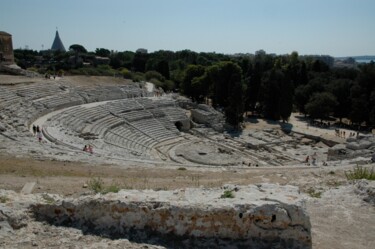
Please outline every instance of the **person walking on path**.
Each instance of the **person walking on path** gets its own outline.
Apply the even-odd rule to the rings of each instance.
[[[32,126],[33,133],[34,137],[36,135],[37,129],[35,125]]]
[[[88,145],[88,149],[87,149],[90,154],[93,154],[93,147],[90,143],[90,145]]]
[[[37,138],[39,142],[43,142],[42,141],[43,136],[41,131],[39,129],[39,132],[37,132]]]
[[[305,160],[305,163],[308,164],[309,162],[309,155],[308,155]]]
[[[314,153],[311,157],[312,161],[312,165],[316,165],[316,161],[317,157],[316,159],[317,155],[317,154],[315,151]]]

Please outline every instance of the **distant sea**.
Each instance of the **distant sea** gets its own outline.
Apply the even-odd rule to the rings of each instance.
[[[369,62],[374,61],[375,63],[375,56],[371,55],[366,55],[364,56],[359,56],[337,57],[334,59],[340,60],[344,60],[348,58],[352,58],[358,63],[371,63]]]
[[[375,59],[370,60],[372,59],[356,59],[354,60],[358,63],[371,63],[369,62],[374,61],[375,63]]]
[[[355,56],[351,58],[354,58],[357,63],[371,63],[369,62],[374,61],[375,63],[375,56],[370,55],[367,55],[363,56]]]

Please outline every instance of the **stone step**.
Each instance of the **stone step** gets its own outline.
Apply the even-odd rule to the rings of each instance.
[[[20,193],[23,194],[31,194],[36,184],[36,182],[27,182],[21,190]]]

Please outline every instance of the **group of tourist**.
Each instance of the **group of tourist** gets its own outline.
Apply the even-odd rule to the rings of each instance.
[[[309,166],[310,164],[310,160],[311,162],[311,164],[314,166],[316,166],[317,162],[317,154],[315,151],[314,154],[310,156],[311,155],[307,155],[306,159],[305,160],[306,165]],[[322,163],[323,166],[327,166],[328,165],[324,160]]]
[[[338,130],[340,129],[335,129],[335,135],[342,138],[346,138],[346,131]],[[350,132],[349,135],[349,137],[359,136],[359,132],[357,132],[357,134],[354,132]]]
[[[39,125],[35,126],[34,124],[32,127],[34,137],[35,135],[39,142],[42,142],[43,139],[42,128],[39,127]],[[85,145],[83,149],[84,152],[89,152],[87,153],[93,154],[93,147],[90,143],[89,145]]]
[[[318,121],[312,120],[314,121],[310,121],[310,125],[321,128],[330,128],[331,124],[332,123],[328,122],[327,123],[322,121]]]
[[[85,145],[83,149],[84,152],[89,152],[87,153],[93,154],[93,146],[89,144],[90,145]]]
[[[42,130],[39,126],[40,125],[35,126],[34,124],[32,128],[33,132],[33,135],[37,137],[35,138],[37,138],[39,142],[42,142],[43,137]]]

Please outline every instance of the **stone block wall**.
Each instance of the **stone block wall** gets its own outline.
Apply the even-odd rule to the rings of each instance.
[[[156,237],[168,244],[188,239],[192,239],[197,247],[202,247],[210,240],[229,240],[232,245],[254,246],[254,248],[272,248],[277,245],[283,248],[311,248],[311,230],[309,218],[302,204],[300,196],[294,187],[271,185],[262,186],[230,187],[223,189],[204,190],[200,189],[189,189],[174,191],[122,191],[118,194],[110,194],[105,196],[87,197],[76,200],[65,200],[56,204],[40,204],[33,206],[33,210],[39,220],[46,220],[57,225],[67,225],[77,227],[89,232],[119,237],[137,237],[157,235]],[[233,194],[233,198],[222,198],[223,191],[229,191]]]
[[[0,63],[9,64],[14,64],[13,44],[12,43],[12,35],[8,33],[1,31],[0,32]]]

